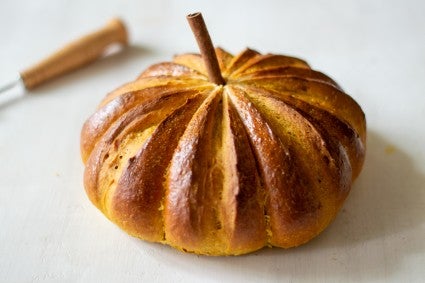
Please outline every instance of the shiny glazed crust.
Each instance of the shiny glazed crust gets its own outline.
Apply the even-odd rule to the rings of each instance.
[[[107,95],[97,110],[84,124],[81,137],[81,155],[86,165],[84,183],[89,198],[106,216],[129,234],[145,240],[167,244],[184,251],[210,255],[237,255],[251,252],[266,246],[289,248],[305,243],[320,233],[333,220],[350,190],[351,184],[361,171],[365,153],[366,125],[364,113],[358,104],[327,76],[313,70],[303,60],[280,55],[262,55],[248,48],[236,57],[217,47],[216,52],[226,85],[222,86],[209,83],[201,56],[196,54],[177,55],[173,61],[151,66],[138,78]]]

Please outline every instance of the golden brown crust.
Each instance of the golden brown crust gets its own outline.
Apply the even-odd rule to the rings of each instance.
[[[197,53],[175,56],[174,61],[151,66],[134,81],[119,88],[108,95],[93,116],[84,124],[81,136],[81,153],[86,166],[84,183],[89,198],[106,216],[130,234],[146,240],[165,243],[184,251],[212,255],[233,255],[251,252],[268,245],[288,248],[305,243],[321,232],[334,218],[350,190],[351,184],[361,171],[365,154],[366,124],[364,114],[359,105],[330,78],[311,69],[302,59],[279,55],[262,55],[248,48],[235,57],[218,47],[216,51],[226,86],[218,86],[208,82],[207,75],[202,59]]]

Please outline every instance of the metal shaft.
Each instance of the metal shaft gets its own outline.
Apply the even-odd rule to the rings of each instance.
[[[22,80],[20,75],[18,74],[17,73],[16,77],[10,80],[5,82],[0,85],[0,94],[7,91],[7,90],[11,89],[20,83],[21,83]]]

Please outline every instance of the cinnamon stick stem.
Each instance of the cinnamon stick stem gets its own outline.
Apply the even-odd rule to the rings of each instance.
[[[209,80],[214,83],[220,85],[224,85],[225,81],[222,77],[217,58],[214,47],[209,34],[203,18],[201,13],[197,12],[199,13],[188,14],[187,19],[194,35],[198,45],[208,73]]]

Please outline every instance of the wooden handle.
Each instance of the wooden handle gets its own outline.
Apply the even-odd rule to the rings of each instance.
[[[117,43],[124,45],[128,45],[128,35],[124,23],[118,19],[112,19],[102,28],[70,43],[35,65],[25,70],[20,73],[21,77],[26,88],[29,90],[33,89],[47,81],[93,62],[104,54],[104,52],[108,46]]]

